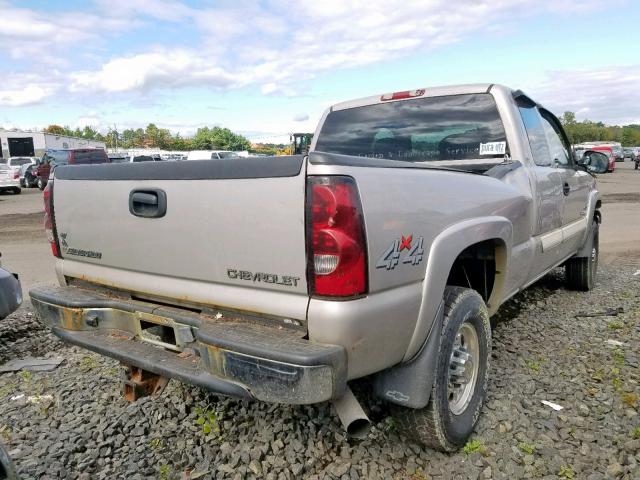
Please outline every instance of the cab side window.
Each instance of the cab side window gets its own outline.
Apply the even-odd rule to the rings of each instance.
[[[542,112],[542,123],[546,136],[552,162],[555,165],[566,167],[571,164],[569,149],[565,143],[559,126],[556,123],[546,112]]]
[[[543,124],[543,120],[536,105],[526,97],[519,97],[517,101],[518,108],[525,128],[531,149],[534,163],[538,166],[552,166],[552,160],[547,141],[545,130]]]

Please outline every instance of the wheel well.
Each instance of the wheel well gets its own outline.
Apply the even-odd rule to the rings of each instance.
[[[505,271],[506,253],[504,243],[498,239],[491,239],[474,244],[464,249],[456,258],[451,268],[447,281],[447,285],[459,286],[476,290],[489,306],[497,287],[502,285]]]

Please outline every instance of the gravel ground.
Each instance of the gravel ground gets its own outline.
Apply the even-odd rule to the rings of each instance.
[[[474,438],[461,453],[447,455],[427,450],[398,436],[386,405],[370,401],[367,405],[375,425],[368,439],[361,441],[347,439],[328,404],[308,407],[288,407],[227,399],[172,381],[163,395],[129,404],[119,397],[119,364],[77,348],[66,346],[44,330],[26,307],[0,323],[0,363],[29,355],[63,356],[67,361],[51,373],[0,374],[0,439],[7,444],[22,478],[156,478],[165,480],[184,478],[342,478],[441,479],[588,478],[640,478],[640,430],[639,405],[640,275],[634,276],[634,268],[607,266],[600,269],[598,287],[590,294],[564,291],[560,272],[556,272],[504,305],[496,320],[489,397]],[[609,307],[624,309],[618,316],[576,317],[579,312],[597,312]],[[565,406],[559,413],[541,403],[543,399]],[[622,342],[620,346],[611,345],[608,340]],[[11,398],[24,393],[19,401]]]

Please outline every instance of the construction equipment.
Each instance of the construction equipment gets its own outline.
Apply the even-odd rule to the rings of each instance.
[[[313,133],[294,133],[290,135],[290,141],[292,145],[292,154],[296,155],[299,154],[308,154],[313,136]]]

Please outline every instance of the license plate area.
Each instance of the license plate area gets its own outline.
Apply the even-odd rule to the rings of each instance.
[[[177,323],[168,318],[150,314],[137,312],[138,322],[136,336],[142,341],[161,347],[178,352],[182,352],[187,346],[195,340],[190,326]]]

